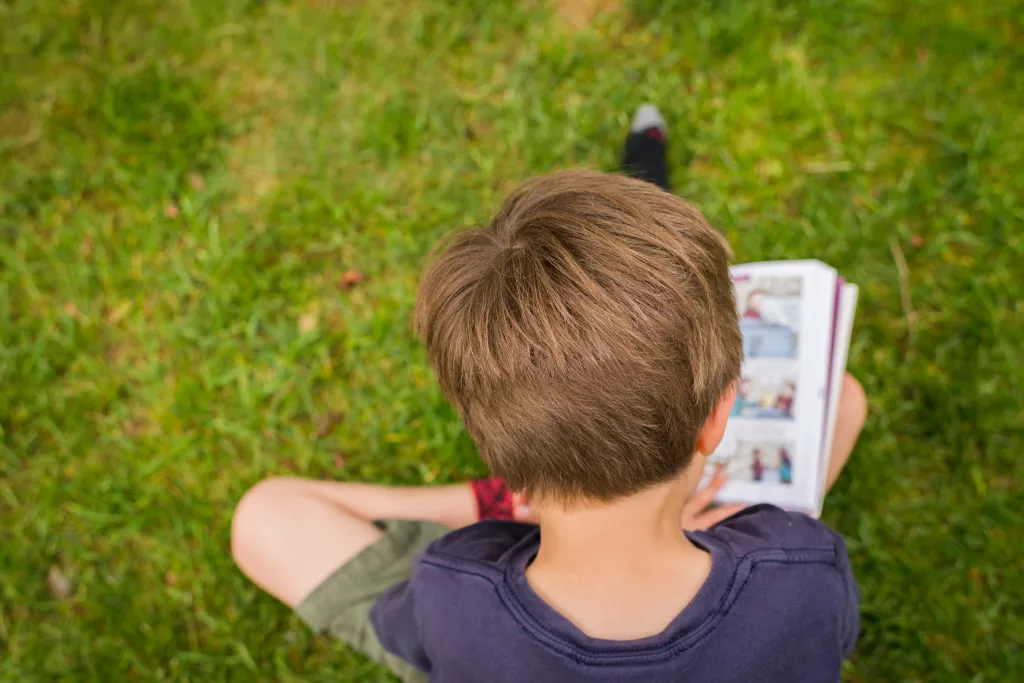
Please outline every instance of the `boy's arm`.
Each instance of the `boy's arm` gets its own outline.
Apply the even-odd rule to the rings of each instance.
[[[346,482],[294,480],[309,489],[311,493],[343,508],[351,514],[367,521],[386,519],[402,519],[436,521],[452,528],[458,528],[478,521],[476,499],[469,483],[437,486],[392,486]]]

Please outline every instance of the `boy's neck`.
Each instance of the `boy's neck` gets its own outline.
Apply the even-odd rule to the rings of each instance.
[[[609,503],[593,504],[568,509],[540,506],[541,543],[536,557],[526,572],[527,579],[536,592],[551,606],[589,635],[612,639],[632,639],[660,633],[692,598],[710,571],[710,555],[690,542],[681,529],[682,508],[694,489],[693,474],[684,474],[679,479]]]
[[[546,506],[540,510],[539,521],[543,540],[535,562],[558,562],[564,558],[576,563],[580,557],[593,553],[600,557],[604,566],[613,566],[618,559],[629,561],[622,553],[606,553],[610,543],[623,550],[630,548],[644,552],[663,552],[668,548],[692,545],[681,531],[680,520],[687,495],[680,490],[679,482],[671,482],[610,503],[596,503],[567,510]]]

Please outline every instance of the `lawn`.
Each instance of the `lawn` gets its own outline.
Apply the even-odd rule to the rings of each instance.
[[[740,260],[819,257],[863,287],[849,366],[870,394],[870,420],[847,471],[827,501],[825,519],[846,536],[863,593],[862,639],[843,672],[847,681],[1024,681],[1024,576],[1021,571],[1024,431],[1024,189],[1024,6],[1017,2],[858,0],[577,1],[269,0],[9,0],[0,4],[0,681],[384,681],[389,675],[336,643],[310,635],[288,611],[259,592],[236,571],[227,552],[232,507],[247,487],[271,473],[408,483],[451,482],[485,472],[473,446],[436,387],[409,321],[424,254],[446,230],[485,221],[507,190],[529,175],[573,165],[613,169],[631,109],[655,101],[669,118],[676,192],[695,201],[731,240]]]

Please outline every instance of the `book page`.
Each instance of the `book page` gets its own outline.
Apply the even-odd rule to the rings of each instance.
[[[819,475],[817,502],[813,517],[820,516],[824,497],[828,462],[831,451],[838,414],[838,406],[843,377],[845,372],[859,289],[855,284],[843,283],[840,289],[840,299],[839,308],[836,314],[836,326],[832,354],[827,405],[826,425],[823,437],[823,446],[821,456],[822,462]]]
[[[724,465],[730,481],[719,495],[720,502],[767,503],[811,513],[817,508],[826,399],[837,277],[834,270],[817,261],[791,261],[741,265],[731,268],[743,337],[744,357],[737,397],[722,441],[708,461],[705,476],[710,476],[718,465]]]

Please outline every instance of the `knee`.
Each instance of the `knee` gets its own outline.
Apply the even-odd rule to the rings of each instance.
[[[286,497],[293,487],[294,480],[284,477],[270,477],[259,482],[247,491],[238,502],[232,518],[231,529],[231,553],[237,565],[248,575],[266,551],[266,545],[273,540],[268,538],[268,531],[274,527],[275,517]]]
[[[859,381],[851,374],[847,372],[844,376],[841,391],[839,411],[841,419],[848,420],[850,424],[855,425],[858,432],[862,428],[866,421],[868,410],[868,403],[866,393]]]

